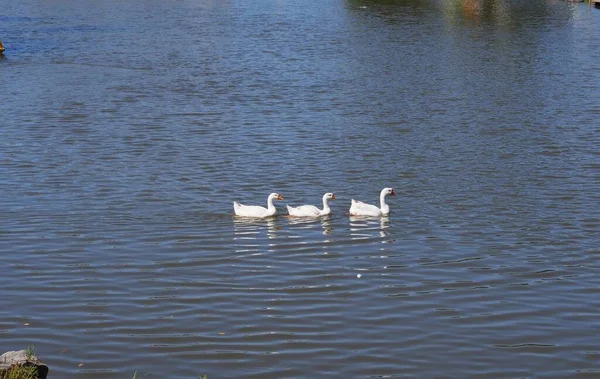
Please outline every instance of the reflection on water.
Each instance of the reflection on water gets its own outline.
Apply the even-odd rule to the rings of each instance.
[[[519,14],[523,12],[516,3],[502,0],[452,0],[440,2],[447,19],[456,22],[461,22],[465,20],[477,24],[481,22],[485,22],[508,26],[515,21]],[[541,7],[539,12],[544,12],[545,8]]]
[[[467,22],[476,25],[483,23],[498,25],[505,27],[517,27],[525,21],[536,21],[540,19],[550,20],[555,17],[561,17],[565,14],[569,17],[576,17],[578,4],[569,3],[579,3],[579,1],[540,0],[536,1],[488,0],[440,0],[436,1],[422,0],[347,0],[353,7],[366,11],[374,11],[390,17],[396,15],[402,17],[402,12],[408,8],[418,11],[435,11],[439,9],[445,20],[461,23]]]
[[[320,219],[323,230],[323,234],[326,235],[330,235],[332,234],[334,230],[332,222],[332,218],[331,216],[327,216]]]
[[[277,238],[277,233],[280,229],[276,217],[270,217],[263,219],[243,217],[233,216],[234,226],[234,240],[257,240],[263,233],[269,239],[273,239]]]
[[[371,238],[375,235],[373,232],[377,231],[376,236],[385,237],[388,235],[386,229],[390,228],[390,217],[388,216],[377,217],[359,216],[351,216],[349,218],[350,232],[354,239],[360,239]]]

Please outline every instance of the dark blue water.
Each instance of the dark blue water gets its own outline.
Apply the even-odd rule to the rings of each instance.
[[[0,5],[0,36],[7,50],[0,64],[0,348],[11,351],[35,345],[36,352],[50,367],[50,378],[131,378],[137,369],[138,377],[193,378],[206,373],[211,378],[560,377],[600,375],[599,321],[600,191],[600,48],[600,9],[559,1],[264,1],[113,1],[92,3],[27,1]],[[393,186],[398,196],[388,199],[393,213],[385,219],[348,218],[351,197],[376,204],[380,189]],[[260,222],[232,218],[232,201],[264,205],[270,192],[282,193],[278,217]],[[318,204],[324,192],[336,192],[332,216],[314,221],[285,218],[285,205]]]

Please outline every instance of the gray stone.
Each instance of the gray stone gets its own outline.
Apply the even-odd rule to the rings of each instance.
[[[14,367],[17,366],[30,366],[37,367],[37,379],[46,379],[49,370],[47,366],[41,362],[37,356],[31,355],[28,359],[26,350],[21,350],[19,351],[10,351],[5,353],[0,356],[0,377],[2,377]]]

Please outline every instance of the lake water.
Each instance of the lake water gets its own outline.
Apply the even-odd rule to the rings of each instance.
[[[139,378],[307,378],[600,376],[600,48],[600,9],[561,1],[398,0],[252,1],[230,0],[122,1],[25,0],[1,4],[0,35],[7,50],[0,63],[0,347],[5,351],[33,346],[50,369],[50,378],[131,378],[137,369]],[[399,195],[388,199],[393,214],[386,219],[356,219],[346,216],[352,198],[377,204],[380,189],[390,186]],[[269,192],[279,192],[286,200],[277,203],[280,215],[264,222],[234,219],[232,201],[264,205]],[[295,220],[285,217],[285,204],[319,204],[324,192],[336,192],[332,217],[318,220]]]

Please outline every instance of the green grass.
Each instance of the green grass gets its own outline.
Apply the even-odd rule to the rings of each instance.
[[[38,369],[36,366],[26,365],[15,365],[8,371],[0,374],[0,379],[38,379]],[[35,357],[35,345],[30,345],[25,351],[27,361],[32,361]]]
[[[14,366],[10,371],[3,373],[5,374],[0,374],[0,379],[37,379],[38,372],[37,367],[33,366]]]
[[[32,361],[35,356],[35,345],[29,345],[27,349],[25,350],[26,356],[27,361]]]

